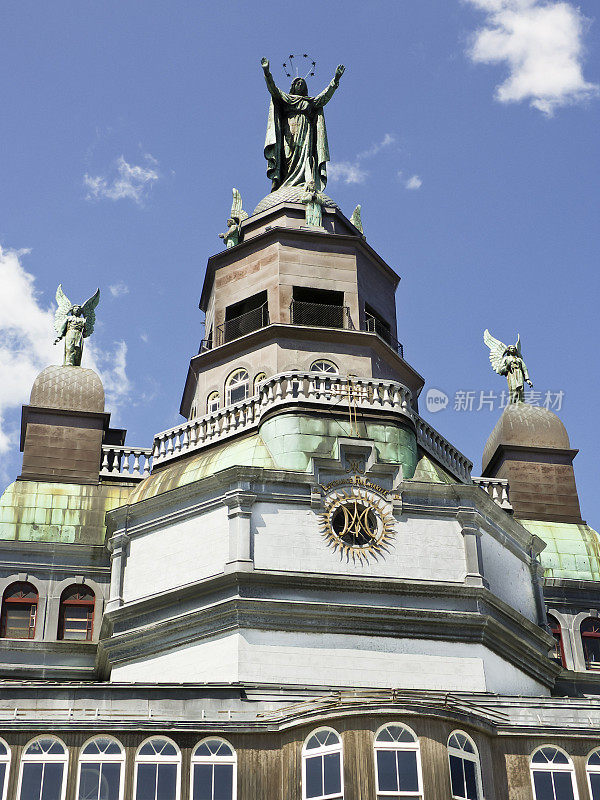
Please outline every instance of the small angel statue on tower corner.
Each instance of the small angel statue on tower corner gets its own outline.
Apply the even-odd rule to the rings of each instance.
[[[232,188],[233,198],[230,217],[227,221],[228,228],[226,232],[219,234],[219,238],[222,238],[227,248],[235,247],[242,239],[242,222],[248,218],[248,214],[242,209],[242,200],[240,192],[236,188]]]
[[[64,366],[81,366],[83,347],[83,339],[88,337],[93,333],[95,321],[95,309],[98,304],[100,295],[99,289],[82,305],[74,304],[67,298],[62,289],[62,284],[59,284],[56,294],[56,299],[58,307],[55,313],[54,327],[58,336],[53,344],[57,344],[64,337]]]
[[[496,373],[506,376],[508,384],[510,403],[517,403],[524,402],[524,384],[526,383],[533,388],[533,384],[530,379],[526,365],[522,357],[520,335],[518,335],[516,344],[508,346],[493,337],[487,328],[483,335],[485,343],[490,350],[489,356],[492,367]]]

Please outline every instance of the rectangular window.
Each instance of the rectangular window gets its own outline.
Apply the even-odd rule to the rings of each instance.
[[[478,800],[478,794],[475,762],[458,756],[450,755],[450,770],[452,794],[452,798],[460,798],[460,800]]]
[[[233,764],[195,764],[193,776],[193,800],[230,800],[233,796]]]
[[[306,759],[306,798],[341,798],[341,786],[340,753],[332,753]]]
[[[91,640],[93,615],[94,610],[93,606],[87,605],[73,605],[69,604],[64,606],[62,625],[63,634],[62,638],[72,640]]]
[[[23,768],[21,785],[20,800],[61,800],[64,764],[56,763],[24,763]]]
[[[23,603],[5,602],[5,609],[4,634],[5,638],[23,639],[29,639],[33,638],[35,630],[36,606],[29,603]]]
[[[82,763],[81,768],[78,800],[119,800],[120,787],[121,765],[117,763]]]
[[[590,773],[589,776],[592,796],[592,800],[600,800],[600,773]]]

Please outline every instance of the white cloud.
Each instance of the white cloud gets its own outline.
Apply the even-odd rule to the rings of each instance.
[[[368,172],[361,168],[358,162],[353,163],[349,162],[340,162],[338,163],[330,163],[328,166],[328,176],[333,181],[340,180],[347,184],[360,184],[365,182]]]
[[[598,85],[586,81],[582,73],[583,49],[583,36],[588,22],[579,9],[564,0],[464,0],[487,14],[486,24],[475,32],[469,54],[474,63],[505,63],[509,69],[509,76],[496,89],[496,100],[505,103],[529,100],[531,105],[551,117],[557,107],[585,101],[598,93]]]
[[[109,286],[109,290],[113,297],[120,297],[129,293],[129,287],[122,281]]]
[[[386,133],[381,141],[381,142],[373,144],[368,150],[364,151],[357,156],[357,160],[374,157],[376,155],[382,150],[387,148],[396,143],[397,138],[394,134]]]
[[[88,190],[86,198],[92,200],[108,199],[112,200],[129,199],[141,205],[148,194],[152,186],[159,178],[159,173],[155,168],[159,162],[149,154],[145,154],[146,166],[134,165],[128,163],[122,155],[117,159],[113,176],[111,178],[100,175],[92,176],[86,173],[84,177],[84,185]]]
[[[417,190],[421,188],[423,182],[421,178],[417,175],[412,175],[405,183],[405,188],[409,190]]]
[[[28,401],[34,379],[45,366],[62,363],[62,345],[53,346],[54,336],[54,309],[43,307],[36,292],[34,277],[23,268],[22,258],[27,252],[0,248],[0,344],[0,454],[15,448],[18,442],[19,418],[19,407]],[[116,406],[126,401],[131,388],[126,372],[126,346],[124,342],[116,342],[114,354],[104,351],[88,339],[84,351],[84,365],[97,371],[102,379],[107,393],[107,408],[113,412]]]

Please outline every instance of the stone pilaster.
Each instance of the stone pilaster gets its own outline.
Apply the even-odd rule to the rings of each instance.
[[[489,588],[489,585],[484,576],[484,571],[481,547],[481,538],[482,532],[478,522],[478,512],[466,509],[458,511],[457,517],[463,535],[465,551],[466,573],[464,582],[468,585]]]
[[[119,532],[110,539],[108,547],[111,552],[111,578],[109,599],[106,606],[106,613],[123,606],[123,589],[124,573],[127,557],[128,546],[130,539],[128,535],[124,532]]]
[[[256,499],[256,495],[247,491],[233,490],[225,495],[224,502],[228,509],[229,531],[229,559],[225,566],[225,572],[249,571],[254,569],[251,526],[252,506]]]

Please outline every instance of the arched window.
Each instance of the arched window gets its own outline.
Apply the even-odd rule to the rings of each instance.
[[[181,757],[178,748],[171,740],[161,737],[155,737],[145,741],[139,749],[136,757],[135,788],[134,796],[136,800],[177,800],[179,794]]]
[[[312,363],[310,367],[310,371],[314,371],[327,373],[334,374],[338,374],[339,371],[337,366],[332,362],[328,360],[323,359],[319,359]]]
[[[200,742],[192,754],[191,794],[192,800],[235,800],[236,794],[236,754],[232,747],[222,739],[212,738]]]
[[[63,591],[60,601],[59,613],[58,640],[92,640],[95,599],[94,592],[87,586],[80,583],[69,587]]]
[[[547,623],[551,633],[553,636],[555,641],[554,648],[550,654],[551,658],[564,667],[566,666],[562,637],[561,627],[559,622],[551,615],[547,615]]]
[[[412,731],[405,726],[398,723],[392,723],[381,728],[376,735],[374,744],[377,780],[377,792],[378,798],[412,798],[420,800],[422,796],[422,786],[421,769],[418,740]]]
[[[64,800],[66,788],[65,774],[67,763],[67,752],[63,743],[55,737],[47,736],[36,739],[27,745],[22,756],[19,780],[19,800]]]
[[[585,660],[587,669],[600,669],[600,619],[589,617],[582,621],[580,629]]]
[[[241,368],[234,371],[227,380],[226,385],[226,398],[227,405],[233,404],[247,399],[249,395],[249,377],[248,373],[245,369]]]
[[[111,737],[103,736],[87,742],[80,752],[77,800],[121,800],[123,795],[123,771],[125,758],[123,749],[120,743]]]
[[[213,391],[208,395],[207,402],[207,413],[212,413],[218,411],[220,407],[220,399],[218,391]]]
[[[574,782],[573,765],[567,754],[553,746],[544,746],[533,752],[530,763],[535,800],[576,800],[577,796],[576,787]]]
[[[254,395],[258,394],[258,393],[263,382],[266,380],[267,376],[265,372],[259,372],[254,379]]]
[[[448,739],[448,749],[452,797],[462,800],[482,800],[483,794],[478,753],[474,743],[471,738],[461,731],[454,731]]]
[[[600,800],[600,750],[595,750],[589,755],[586,768],[589,790],[591,800]]]
[[[333,800],[340,800],[343,796],[342,744],[338,733],[331,729],[320,729],[312,733],[305,742],[303,750],[303,771],[302,780],[304,800],[322,800],[327,797]]]
[[[38,593],[33,585],[23,582],[16,582],[6,588],[3,597],[0,625],[0,634],[1,638],[25,639],[33,639],[35,634],[38,598]]]
[[[3,739],[0,739],[0,800],[6,800],[7,795],[10,764],[10,749],[7,744]]]

